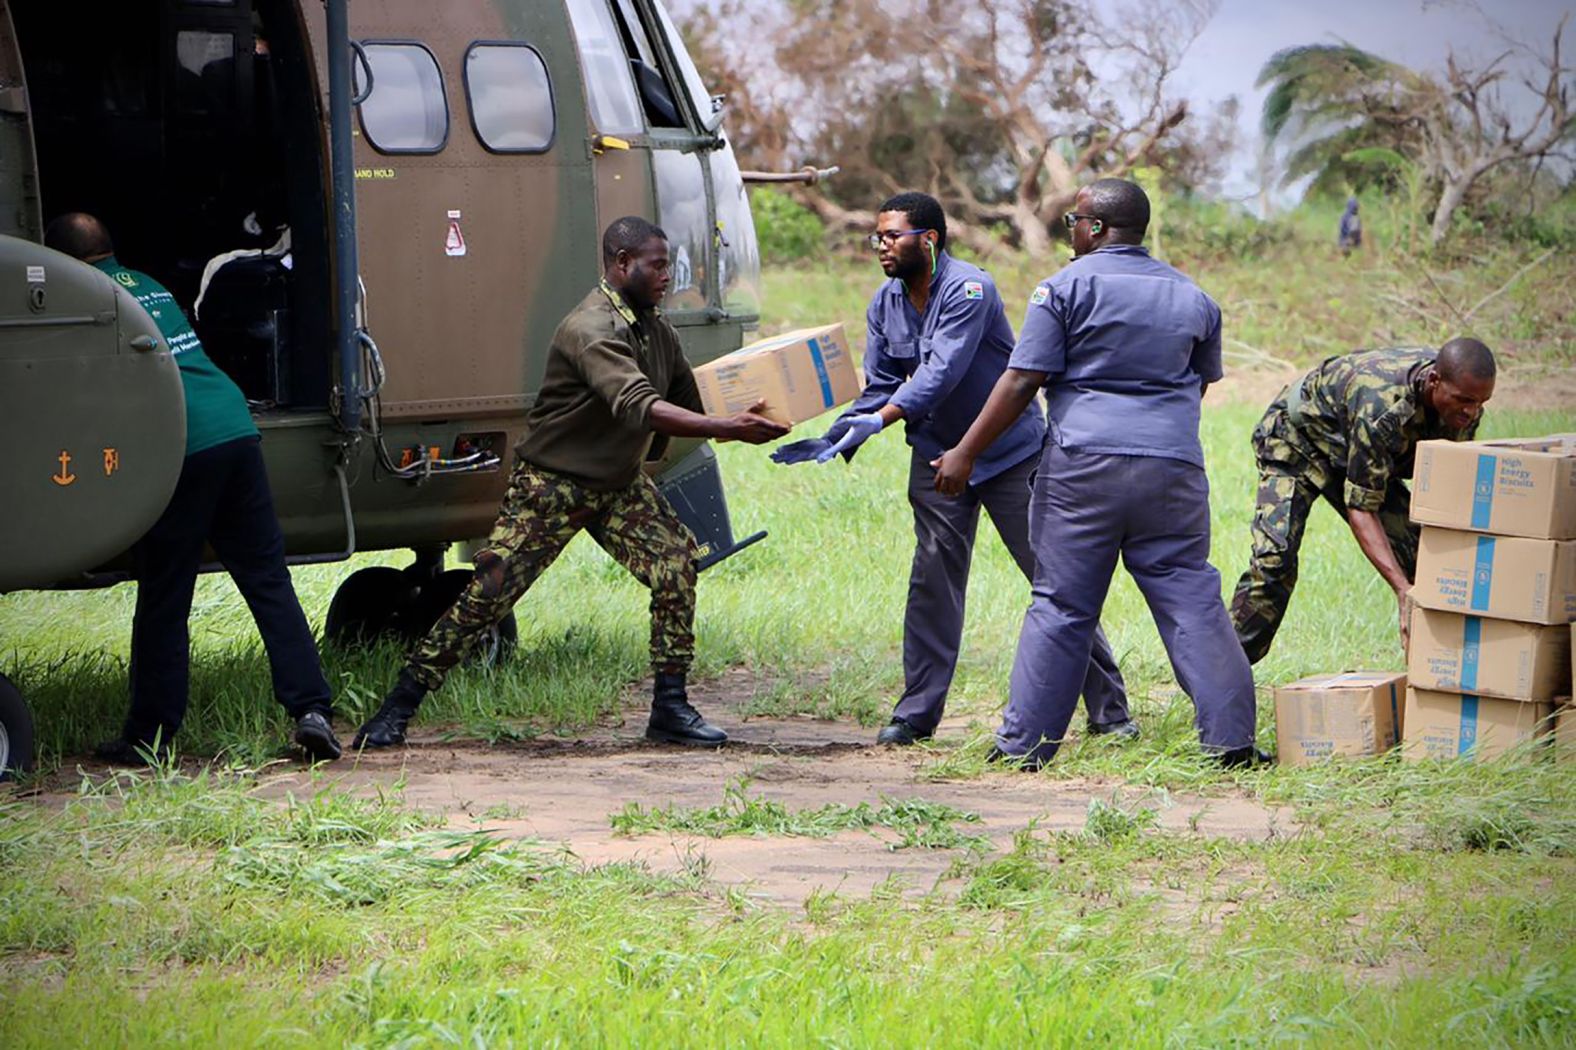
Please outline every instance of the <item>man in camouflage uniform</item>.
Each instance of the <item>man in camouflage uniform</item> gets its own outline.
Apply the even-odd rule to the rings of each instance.
[[[541,389],[528,417],[512,477],[487,545],[475,558],[475,576],[455,604],[418,643],[379,711],[359,731],[354,746],[380,748],[403,743],[407,725],[426,693],[435,690],[478,638],[504,615],[582,528],[651,591],[651,655],[655,684],[648,739],[701,746],[719,746],[727,735],[706,723],[686,698],[686,674],[692,660],[696,575],[694,539],[641,467],[672,437],[705,437],[763,443],[781,437],[789,429],[751,410],[727,418],[705,416],[697,386],[674,329],[657,308],[669,284],[669,248],[664,231],[639,217],[613,221],[603,236],[604,279],[556,329]]]
[[[1308,514],[1321,496],[1345,517],[1365,555],[1396,593],[1403,641],[1407,630],[1408,595],[1415,570],[1419,530],[1409,522],[1410,492],[1403,480],[1412,476],[1416,444],[1425,439],[1470,440],[1495,383],[1495,361],[1489,349],[1477,340],[1458,337],[1436,351],[1424,347],[1367,351],[1331,358],[1288,387],[1272,403],[1252,435],[1260,477],[1252,535],[1252,558],[1235,591],[1230,608],[1237,635],[1251,663],[1267,654],[1296,584],[1299,548]]]

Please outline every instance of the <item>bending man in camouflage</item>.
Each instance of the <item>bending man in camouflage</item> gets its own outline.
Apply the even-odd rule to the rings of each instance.
[[[1365,556],[1396,593],[1403,642],[1407,632],[1407,597],[1415,570],[1419,530],[1409,523],[1410,491],[1402,481],[1412,476],[1416,443],[1425,439],[1471,440],[1495,385],[1495,361],[1488,347],[1474,339],[1458,337],[1439,349],[1394,349],[1360,352],[1329,359],[1288,387],[1272,403],[1252,435],[1260,477],[1252,535],[1252,559],[1235,590],[1230,608],[1237,635],[1251,663],[1267,654],[1296,584],[1300,544],[1309,512],[1321,496],[1344,516]]]
[[[656,309],[669,284],[669,245],[663,231],[640,217],[615,219],[602,237],[604,279],[556,329],[540,393],[528,416],[511,480],[488,544],[475,558],[476,572],[467,589],[415,648],[379,711],[358,731],[355,747],[386,747],[402,743],[408,723],[426,693],[436,689],[473,643],[506,613],[582,528],[651,591],[651,656],[656,682],[647,738],[700,746],[719,746],[727,735],[706,723],[686,698],[686,674],[692,659],[696,576],[694,539],[641,467],[671,436],[734,439],[759,444],[781,437],[789,428],[751,411],[724,418],[705,416],[698,389],[674,328]]]

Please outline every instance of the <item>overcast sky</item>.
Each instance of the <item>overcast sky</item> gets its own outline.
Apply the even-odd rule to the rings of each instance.
[[[1242,148],[1225,190],[1230,194],[1246,196],[1257,191],[1252,162],[1259,139],[1257,129],[1264,93],[1252,86],[1261,66],[1276,50],[1300,44],[1346,42],[1417,68],[1442,68],[1448,51],[1486,61],[1506,49],[1502,40],[1473,8],[1465,4],[1392,0],[1221,0],[1220,8],[1189,51],[1175,78],[1176,93],[1202,103],[1235,95],[1242,101]],[[1560,16],[1576,7],[1572,0],[1493,0],[1483,5],[1509,34],[1545,49]],[[1576,52],[1576,24],[1566,32],[1565,54]]]

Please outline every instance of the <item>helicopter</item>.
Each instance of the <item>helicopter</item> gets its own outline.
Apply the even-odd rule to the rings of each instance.
[[[325,617],[325,642],[350,643],[386,635],[418,638],[456,598],[471,570],[446,568],[446,550],[487,535],[557,322],[600,277],[600,230],[625,213],[652,218],[670,237],[674,277],[663,309],[695,365],[737,350],[759,325],[759,254],[745,182],[815,180],[833,172],[744,173],[722,132],[726,100],[709,94],[662,0],[356,0],[236,0],[137,0],[83,9],[46,0],[0,0],[0,436],[9,452],[0,462],[0,591],[108,586],[129,579],[127,551],[163,511],[182,468],[185,411],[176,366],[150,317],[106,275],[40,245],[46,220],[71,210],[93,213],[111,229],[119,259],[165,283],[192,320],[209,356],[242,387],[257,422],[290,564],[342,561],[361,551],[410,549],[409,566],[359,568],[340,583]],[[647,468],[698,540],[702,570],[765,536],[734,537],[716,456],[705,442],[675,442]],[[28,770],[34,758],[32,713],[18,689],[0,674],[0,774]],[[487,655],[506,652],[518,631],[512,613],[494,629]]]

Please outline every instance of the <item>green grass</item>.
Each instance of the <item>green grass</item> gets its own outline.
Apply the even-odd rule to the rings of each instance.
[[[628,863],[584,868],[550,847],[437,825],[393,794],[358,801],[321,775],[304,798],[260,801],[267,777],[238,767],[185,776],[172,769],[90,783],[60,810],[17,801],[0,810],[0,1041],[15,1048],[84,1045],[385,1046],[613,1045],[1060,1046],[1568,1046],[1576,1032],[1570,777],[1552,764],[1329,766],[1293,790],[1310,821],[1298,834],[1251,844],[1154,829],[1152,801],[1099,800],[1081,833],[1022,828],[1007,851],[961,853],[933,892],[901,899],[881,888],[864,900],[818,892],[797,911],[756,904],[709,882],[702,864],[665,876]],[[1526,833],[1510,843],[1418,832],[1410,818],[1462,800],[1457,831],[1476,824],[1465,811],[1516,785]],[[1390,796],[1410,808],[1375,820]]]
[[[721,804],[707,808],[649,807],[634,801],[609,818],[614,833],[627,836],[664,832],[720,838],[731,835],[747,836],[828,837],[844,831],[886,829],[898,835],[887,842],[890,849],[918,848],[990,850],[989,840],[982,836],[963,834],[953,826],[955,822],[978,824],[980,815],[918,798],[908,799],[882,798],[881,805],[829,803],[813,809],[794,811],[779,801],[749,795],[747,778],[725,786]]]
[[[816,891],[798,909],[767,906],[713,880],[701,854],[674,876],[629,863],[586,867],[551,844],[504,839],[487,825],[520,813],[497,805],[463,827],[406,803],[397,784],[369,799],[322,770],[285,800],[269,769],[287,734],[247,612],[225,577],[200,580],[193,618],[193,704],[179,744],[214,764],[87,780],[67,804],[0,797],[0,1046],[198,1045],[415,1047],[457,1045],[996,1046],[1573,1046],[1576,1037],[1576,776],[1536,751],[1485,765],[1368,761],[1223,773],[1198,756],[1190,703],[1177,693],[1156,631],[1130,578],[1119,572],[1103,616],[1145,729],[1136,745],[1081,739],[1032,782],[990,772],[1005,789],[1073,778],[1094,796],[1081,831],[1017,828],[1010,844],[986,850],[970,813],[925,800],[933,781],[981,778],[1026,598],[1024,582],[987,523],[982,523],[952,710],[975,727],[926,748],[912,795],[798,810],[734,785],[715,807],[671,808],[636,800],[607,818],[623,834],[811,836],[863,829],[890,843],[951,850],[949,870],[933,888],[884,885],[863,898]],[[697,676],[744,664],[755,673],[754,711],[884,720],[900,684],[900,632],[912,533],[903,491],[909,457],[899,435],[881,435],[850,465],[776,467],[756,448],[719,447],[737,532],[768,528],[772,537],[701,577]],[[1425,264],[1453,306],[1383,244],[1382,219],[1369,216],[1377,250],[1343,263],[1313,234],[1234,257],[1206,238],[1171,230],[1168,241],[1225,307],[1236,368],[1308,362],[1355,345],[1438,340],[1460,312],[1505,283],[1527,256],[1486,244],[1471,263],[1441,257]],[[646,663],[646,593],[583,537],[520,603],[521,651],[499,670],[463,670],[422,709],[421,721],[455,737],[501,742],[575,731],[611,717]],[[119,727],[133,589],[0,596],[0,666],[35,701],[46,768]],[[1299,590],[1274,652],[1255,669],[1261,689],[1316,671],[1403,665],[1390,596],[1333,513],[1321,507],[1310,522]],[[1557,378],[1575,362],[1571,260],[1548,259],[1482,308],[1474,320],[1515,376]],[[1214,560],[1228,589],[1244,563],[1255,478],[1247,438],[1262,405],[1210,398],[1202,430],[1213,495]],[[836,261],[765,275],[771,328],[843,317],[857,335],[874,264]],[[1173,791],[1285,807],[1269,840],[1245,842],[1160,826]],[[342,724],[367,715],[396,673],[398,652],[327,654]],[[1576,431],[1576,406],[1532,393],[1534,408],[1492,404],[1484,436]],[[335,585],[355,566],[405,563],[396,552],[293,572],[307,613],[319,627]],[[1010,302],[1022,302],[1038,271],[1013,261],[993,265]],[[1272,712],[1261,702],[1261,743],[1273,744]]]

